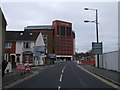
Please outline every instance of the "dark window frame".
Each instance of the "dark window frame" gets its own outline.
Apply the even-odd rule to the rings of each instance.
[[[62,36],[65,36],[65,27],[63,26],[60,27],[60,32]]]

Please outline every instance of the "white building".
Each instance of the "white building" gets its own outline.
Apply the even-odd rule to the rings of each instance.
[[[45,61],[45,45],[42,34],[40,32],[40,35],[36,41],[36,46],[34,46],[34,51],[33,49],[34,54],[33,55],[34,59],[34,63],[35,67],[37,65],[44,65]],[[39,41],[38,42],[38,40],[39,40]]]

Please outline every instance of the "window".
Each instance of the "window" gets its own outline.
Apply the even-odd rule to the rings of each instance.
[[[28,61],[29,63],[29,56],[26,55],[25,58],[27,63]]]
[[[28,61],[32,63],[33,58],[32,57],[31,55],[30,57],[30,61]]]
[[[8,54],[6,52],[5,55],[4,59],[8,62]]]
[[[60,27],[61,35],[65,35],[65,27],[62,26]]]
[[[5,48],[11,48],[12,44],[13,43],[5,43]]]
[[[16,60],[17,58],[17,62],[20,62],[20,56],[17,56]]]
[[[57,26],[57,35],[59,35],[59,26]]]
[[[71,28],[67,27],[67,36],[71,36]]]
[[[30,55],[24,55],[24,60],[23,58],[24,63],[32,63],[33,62],[33,58],[32,57],[34,56]]]
[[[26,48],[31,48],[31,43],[29,42],[24,42],[23,46],[24,45],[23,47]]]
[[[47,36],[48,35],[43,35],[43,39],[44,37],[46,40]]]

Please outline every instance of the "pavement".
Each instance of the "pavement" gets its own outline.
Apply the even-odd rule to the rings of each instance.
[[[120,72],[116,72],[104,69],[95,67],[96,66],[88,65],[80,65],[81,67],[99,76],[111,82],[120,86]]]
[[[41,70],[37,70],[38,74],[20,83],[15,85],[10,88],[6,89],[8,90],[12,90],[17,88],[21,88],[30,89],[28,88],[37,89],[44,88],[45,90],[48,89],[54,89],[63,90],[61,89],[70,90],[76,90],[80,88],[99,88],[114,89],[113,85],[112,85],[109,83],[103,82],[103,80],[101,80],[90,74],[86,72],[79,67],[78,66],[76,63],[72,62],[63,62],[58,64],[53,67],[40,69]]]
[[[4,77],[2,77],[2,87],[3,87],[12,83],[18,80],[33,74],[35,72],[39,70],[40,69],[41,69],[53,66],[58,64],[60,62],[55,62],[55,64],[47,65],[43,66],[39,66],[31,67],[31,71],[29,72],[24,73],[24,70],[18,70],[15,68],[13,69],[11,73],[5,73]]]

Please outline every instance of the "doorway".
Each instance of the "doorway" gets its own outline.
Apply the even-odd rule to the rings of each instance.
[[[12,68],[16,68],[15,56],[13,55],[11,55],[11,58]]]

